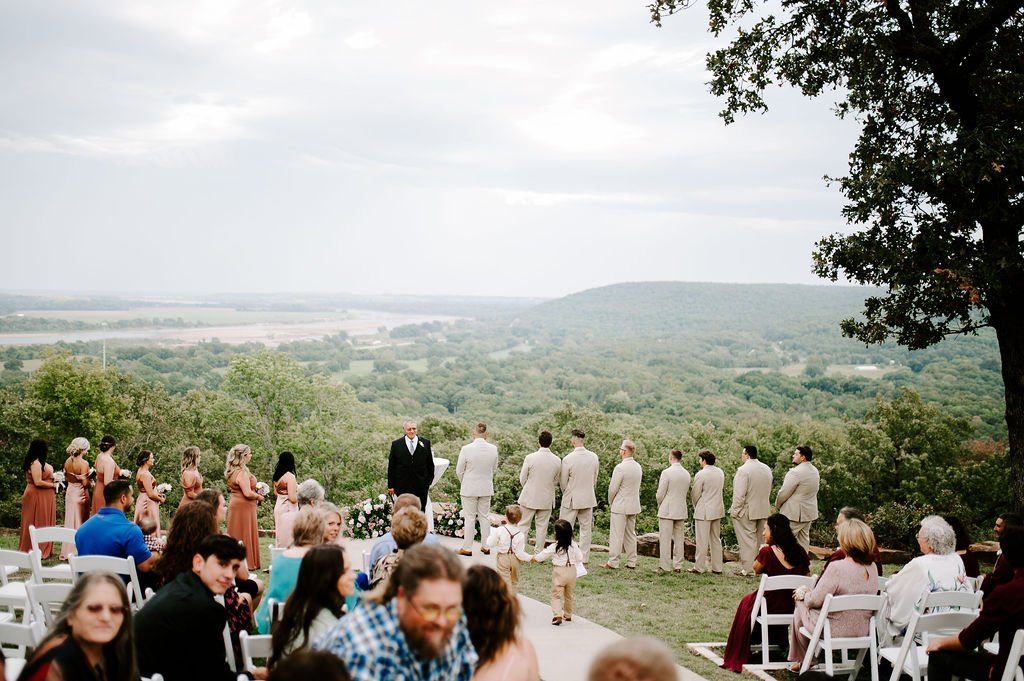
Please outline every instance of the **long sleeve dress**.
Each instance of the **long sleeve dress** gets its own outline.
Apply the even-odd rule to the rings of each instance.
[[[727,642],[722,667],[738,673],[742,672],[742,665],[749,663],[751,645],[760,639],[760,629],[752,630],[751,624],[757,591],[743,596],[737,608]],[[809,564],[805,562],[788,568],[780,561],[772,547],[764,545],[754,561],[764,566],[762,573],[769,576],[790,575],[801,575],[805,576],[809,574]],[[794,603],[791,590],[766,591],[764,594],[769,614],[785,614],[793,611]],[[769,628],[769,639],[784,641],[784,627],[773,626]]]
[[[803,660],[809,640],[799,633],[801,625],[812,632],[820,616],[820,610],[827,595],[870,595],[878,593],[878,575],[874,565],[864,565],[845,559],[832,563],[827,571],[822,574],[812,591],[807,594],[803,600],[796,603],[793,625],[790,632],[790,650],[788,660],[795,662]],[[829,614],[829,621],[833,637],[863,636],[867,633],[871,615],[870,611],[850,610]]]

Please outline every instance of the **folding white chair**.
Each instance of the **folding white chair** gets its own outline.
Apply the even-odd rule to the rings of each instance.
[[[878,581],[879,593],[884,593],[888,582],[890,579],[889,577],[879,576]]]
[[[269,618],[270,623],[280,620],[283,616],[284,606],[284,602],[272,598],[268,598],[267,602]]]
[[[73,588],[73,584],[65,583],[28,583],[26,588],[28,603],[33,621],[40,621],[47,629],[53,624],[57,614]]]
[[[252,658],[269,658],[272,650],[272,635],[251,635],[247,632],[243,630],[239,634],[243,668],[247,671],[253,671],[256,667]]]
[[[854,681],[864,661],[865,656],[870,652],[871,676],[872,681],[878,681],[878,640],[876,627],[878,614],[886,600],[884,595],[850,595],[836,596],[829,594],[826,596],[813,632],[809,632],[805,627],[801,627],[799,634],[810,640],[800,670],[801,674],[809,670],[820,649],[824,652],[826,672],[829,676],[835,676],[836,666],[833,660],[833,653],[839,651],[845,659],[847,651],[860,650],[850,670],[849,680]],[[828,614],[852,610],[870,612],[867,631],[861,636],[833,637]]]
[[[1024,675],[1020,667],[1020,662],[1023,655],[1024,657],[1024,629],[1017,630],[1008,653],[1007,662],[1002,675],[1000,681],[1024,681]]]
[[[26,624],[11,622],[0,622],[0,645],[3,649],[5,657],[25,659],[26,648],[35,648],[42,639],[45,633],[45,629],[41,623],[37,622]]]
[[[127,588],[130,602],[135,610],[141,607],[144,601],[134,559],[130,557],[121,558],[109,556],[92,555],[86,556],[69,556],[72,573],[76,576],[89,572],[106,572],[128,578]]]
[[[754,608],[751,620],[751,632],[760,624],[761,640],[762,666],[770,668],[769,651],[768,627],[775,625],[789,626],[793,621],[793,612],[772,614],[767,611],[767,601],[763,595],[767,592],[782,590],[792,591],[801,586],[813,587],[814,581],[814,576],[784,575],[772,576],[762,575],[754,603]],[[780,668],[788,666],[789,662],[781,662],[776,664]]]
[[[980,591],[976,592],[962,591],[935,591],[926,593],[918,606],[917,611],[923,614],[932,614],[944,612],[969,612],[976,615],[980,611],[983,595]]]
[[[54,555],[58,554],[56,543],[74,543],[75,529],[55,526],[38,528],[30,525],[29,530],[32,549],[39,552],[39,543],[54,542]],[[69,563],[61,562],[53,566],[42,566],[41,559],[36,573],[39,581],[51,580],[73,582],[73,576]]]
[[[225,658],[231,672],[238,672],[234,651],[233,642],[231,636],[229,625],[226,623],[222,632],[223,642],[225,650]],[[214,596],[214,600],[219,603],[222,607],[226,607],[224,596],[221,594]]]
[[[272,569],[273,564],[276,558],[287,550],[287,547],[278,547],[273,545],[269,547],[270,561],[270,566],[268,566],[268,571]]]
[[[0,550],[0,564],[6,568],[0,571],[0,608],[5,608],[10,617],[0,617],[0,621],[14,619],[15,609],[25,610],[28,605],[26,587],[27,583],[36,581],[33,571],[33,562],[39,554],[31,551],[27,553],[13,550]],[[28,570],[28,577],[23,581],[9,580],[7,567],[14,567],[18,570]]]
[[[927,678],[928,657],[926,650],[929,638],[938,635],[949,635],[960,631],[974,621],[976,614],[972,612],[943,612],[931,614],[913,613],[901,645],[897,647],[884,647],[879,650],[880,657],[890,662],[893,668],[889,681],[899,681],[901,674],[908,674],[913,681],[921,681],[922,677]]]

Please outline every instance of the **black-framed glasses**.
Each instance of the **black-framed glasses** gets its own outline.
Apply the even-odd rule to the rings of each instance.
[[[406,600],[417,614],[424,619],[430,621],[437,621],[443,614],[447,621],[457,621],[461,616],[463,611],[461,605],[452,606],[447,608],[443,608],[436,605],[429,605],[417,607],[411,598],[406,597]]]

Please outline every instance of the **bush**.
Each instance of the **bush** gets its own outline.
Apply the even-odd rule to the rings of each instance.
[[[935,509],[929,504],[918,504],[911,502],[888,502],[879,507],[877,511],[867,514],[867,520],[874,533],[878,544],[885,547],[912,550],[917,550],[916,534],[921,521],[925,516],[933,514]]]

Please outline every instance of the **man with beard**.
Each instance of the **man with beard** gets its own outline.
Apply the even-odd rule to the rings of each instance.
[[[369,598],[342,619],[312,646],[335,654],[346,664],[353,681],[377,681],[381,679],[401,679],[405,681],[430,681],[439,680],[468,681],[472,678],[478,657],[472,645],[462,610],[462,593],[465,576],[463,567],[454,553],[444,547],[418,544],[406,551],[392,573],[383,594]]]

